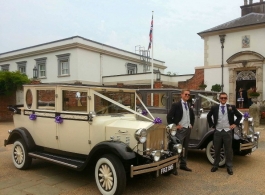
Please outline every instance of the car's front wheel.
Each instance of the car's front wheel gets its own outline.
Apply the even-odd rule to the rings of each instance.
[[[28,156],[28,151],[27,147],[25,143],[22,139],[18,139],[18,140],[14,142],[13,146],[12,155],[12,159],[14,164],[16,168],[21,169],[27,169],[31,165],[32,159],[32,158]]]
[[[213,141],[210,141],[207,145],[206,150],[206,154],[208,159],[211,164],[215,163],[214,162],[214,152],[215,152],[214,148]],[[225,158],[224,147],[222,147],[220,153],[220,159],[219,166],[224,166],[225,164]]]
[[[126,186],[126,175],[125,170],[122,163],[121,162],[116,156],[109,154],[105,154],[107,155],[104,155],[97,161],[95,169],[95,178],[99,191],[104,195],[114,195],[112,194],[118,195],[122,194]]]

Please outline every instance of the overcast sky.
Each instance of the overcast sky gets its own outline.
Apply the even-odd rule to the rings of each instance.
[[[149,34],[152,11],[154,11],[154,58],[158,60],[164,61],[167,67],[166,72],[170,72],[180,74],[193,74],[195,66],[203,66],[203,41],[197,33],[240,17],[241,15],[241,7],[245,0],[144,0],[43,0],[0,0],[0,53],[6,52],[73,36],[78,35],[88,39],[132,52],[135,52],[135,46],[140,45],[146,49],[149,42]],[[259,2],[259,0],[254,0],[253,3]]]

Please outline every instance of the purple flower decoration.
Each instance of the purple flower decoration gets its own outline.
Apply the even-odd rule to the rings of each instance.
[[[147,116],[148,112],[146,110],[142,110],[142,115]]]
[[[153,123],[157,124],[161,124],[162,122],[162,120],[158,117],[156,117],[153,122]]]
[[[29,117],[30,120],[36,120],[37,116],[36,114],[30,114]]]
[[[248,112],[245,112],[243,116],[246,121],[250,116]]]
[[[56,116],[55,118],[55,122],[60,124],[63,123],[63,118],[62,120],[61,116]]]

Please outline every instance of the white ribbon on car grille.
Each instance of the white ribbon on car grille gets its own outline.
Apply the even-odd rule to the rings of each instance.
[[[122,108],[137,115],[142,117],[148,120],[153,122],[153,120],[133,110],[113,100],[95,91],[93,91],[93,93],[102,98]],[[148,111],[147,109],[148,113],[151,113]]]

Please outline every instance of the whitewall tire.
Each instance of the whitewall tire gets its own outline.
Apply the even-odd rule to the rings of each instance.
[[[28,151],[26,145],[22,139],[18,139],[18,140],[14,142],[12,152],[12,157],[13,163],[17,169],[27,169],[31,165],[32,159],[32,158],[28,156]]]
[[[106,154],[99,158],[99,159],[96,164],[95,171],[95,178],[99,191],[104,195],[118,195],[122,194],[126,186],[126,174],[123,165],[119,159],[115,156],[110,154]]]
[[[211,164],[215,163],[214,162],[214,155],[215,149],[214,151],[213,141],[210,141],[207,145],[206,150],[206,154],[208,159]],[[225,164],[225,158],[224,147],[222,147],[221,150],[220,155],[220,159],[219,166],[224,166]]]

